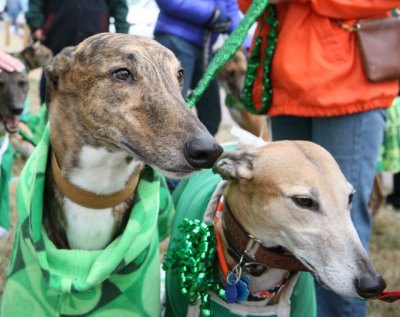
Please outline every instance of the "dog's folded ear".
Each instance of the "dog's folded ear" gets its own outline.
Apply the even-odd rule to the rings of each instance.
[[[247,150],[238,150],[234,151],[226,151],[219,160],[213,169],[213,172],[220,174],[223,179],[228,180],[250,180],[254,175],[254,165],[255,153],[251,152]]]
[[[51,93],[59,88],[58,87],[60,77],[67,73],[70,69],[73,61],[73,54],[75,47],[66,47],[58,54],[45,66],[44,70],[47,81],[46,88],[46,104],[49,104]]]

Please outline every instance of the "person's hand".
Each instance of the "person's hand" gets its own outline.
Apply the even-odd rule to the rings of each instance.
[[[35,30],[33,34],[33,38],[38,41],[42,41],[45,40],[45,37],[42,29],[40,28],[39,28]]]
[[[1,71],[12,72],[20,72],[25,68],[24,64],[17,59],[8,54],[1,51],[0,52],[0,73]]]

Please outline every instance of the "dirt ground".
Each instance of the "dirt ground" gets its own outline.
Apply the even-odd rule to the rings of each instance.
[[[373,262],[388,283],[388,289],[400,289],[400,235],[399,231],[400,227],[400,211],[396,211],[392,207],[384,205],[374,219],[373,226],[373,235],[371,245],[371,254]],[[12,227],[8,238],[0,241],[0,294],[1,294],[8,264],[10,252],[12,247],[14,228],[17,218],[16,214],[15,193],[18,180],[18,176],[24,164],[24,160],[16,156],[13,171],[13,180],[10,186],[11,190],[11,211]],[[400,317],[400,302],[393,304],[389,304],[376,301],[370,301],[368,317]],[[23,48],[22,38],[11,34],[10,41],[6,43],[7,36],[5,36],[4,23],[0,21],[0,50],[4,50],[10,52],[15,52]],[[31,111],[33,112],[37,110],[39,106],[38,95],[38,82],[41,71],[35,71],[29,74],[30,82],[30,97]],[[223,120],[220,130],[217,135],[217,139],[221,142],[226,142],[234,139],[228,132],[233,123],[226,110],[223,110]],[[385,190],[389,193],[391,189],[388,184]]]

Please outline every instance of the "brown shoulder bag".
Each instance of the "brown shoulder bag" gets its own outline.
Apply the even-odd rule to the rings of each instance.
[[[365,74],[369,81],[373,82],[377,82],[400,79],[400,18],[396,17],[387,17],[389,18],[366,19],[359,20],[354,26],[350,26],[339,21],[342,28],[356,33],[362,63]]]

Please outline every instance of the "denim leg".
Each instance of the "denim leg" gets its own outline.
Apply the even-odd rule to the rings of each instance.
[[[369,198],[372,190],[373,182],[376,171],[376,165],[379,151],[383,141],[383,136],[385,128],[386,116],[386,110],[379,109],[362,113],[346,116],[337,117],[319,118],[314,119],[313,132],[313,141],[319,144],[329,151],[335,158],[348,181],[352,184],[356,191],[351,212],[351,217],[364,246],[368,251],[371,232],[371,216],[368,207]]]
[[[312,119],[310,118],[290,116],[277,116],[270,119],[272,131],[272,141],[287,140],[304,140],[311,141],[312,133]]]
[[[351,212],[351,217],[364,246],[368,251],[371,232],[371,215],[367,205],[372,189],[376,163],[383,137],[385,126],[386,114],[385,110],[380,109],[352,115],[339,117],[319,118],[313,119],[313,141],[327,149],[335,158],[344,174],[356,191]],[[367,301],[342,297],[316,284],[318,317],[365,317],[367,313]]]

